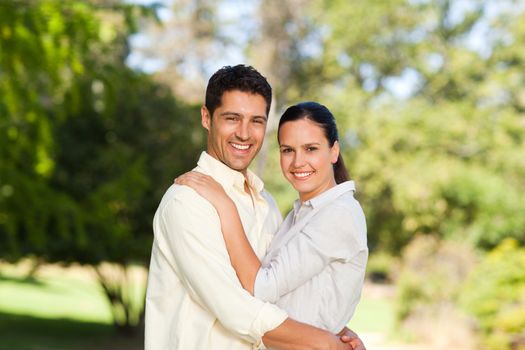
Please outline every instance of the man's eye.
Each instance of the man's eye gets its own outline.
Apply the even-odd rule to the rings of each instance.
[[[283,148],[282,150],[281,148],[281,153],[289,153],[293,150],[288,148]]]

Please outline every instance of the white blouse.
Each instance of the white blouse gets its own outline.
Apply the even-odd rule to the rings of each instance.
[[[286,311],[291,318],[337,333],[347,324],[354,312],[361,295],[368,255],[365,218],[361,206],[354,197],[355,187],[353,181],[348,181],[334,187],[314,198],[303,203],[296,201],[293,210],[289,213],[273,240],[258,272],[254,287],[254,295],[259,299],[275,303]]]

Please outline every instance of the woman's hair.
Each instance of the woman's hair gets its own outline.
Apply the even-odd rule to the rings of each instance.
[[[308,119],[320,126],[323,130],[330,147],[334,145],[335,141],[339,141],[338,133],[335,119],[331,112],[325,106],[315,102],[303,102],[289,107],[280,118],[278,129],[278,135],[282,125],[287,122],[303,119]],[[334,169],[334,177],[337,184],[348,181],[349,177],[348,172],[345,166],[340,152],[336,163],[333,165]]]

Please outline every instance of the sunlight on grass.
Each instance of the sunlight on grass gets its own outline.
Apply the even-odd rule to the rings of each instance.
[[[82,268],[65,269],[54,267],[46,267],[37,273],[36,278],[26,279],[20,273],[20,269],[3,264],[1,269],[2,273],[0,280],[0,311],[7,313],[21,315],[29,315],[37,317],[51,319],[64,318],[108,324],[112,322],[109,310],[101,290],[93,277]]]
[[[375,297],[363,296],[352,319],[348,324],[350,328],[358,333],[367,332],[376,332],[387,333],[392,330],[394,323],[394,316],[393,303],[392,299]]]

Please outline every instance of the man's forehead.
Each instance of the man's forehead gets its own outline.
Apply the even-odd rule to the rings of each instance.
[[[267,117],[267,111],[268,105],[263,95],[247,91],[235,90],[228,90],[223,93],[220,100],[221,104],[217,106],[217,108],[228,109],[234,108],[240,112],[242,110],[246,112],[251,112],[247,114],[253,114],[254,110],[260,107],[260,111],[255,114]]]
[[[226,94],[233,94],[238,93],[253,96],[259,96],[265,100],[265,98],[263,94],[256,92],[248,90],[234,89],[228,89],[223,92],[220,98],[221,102]]]

